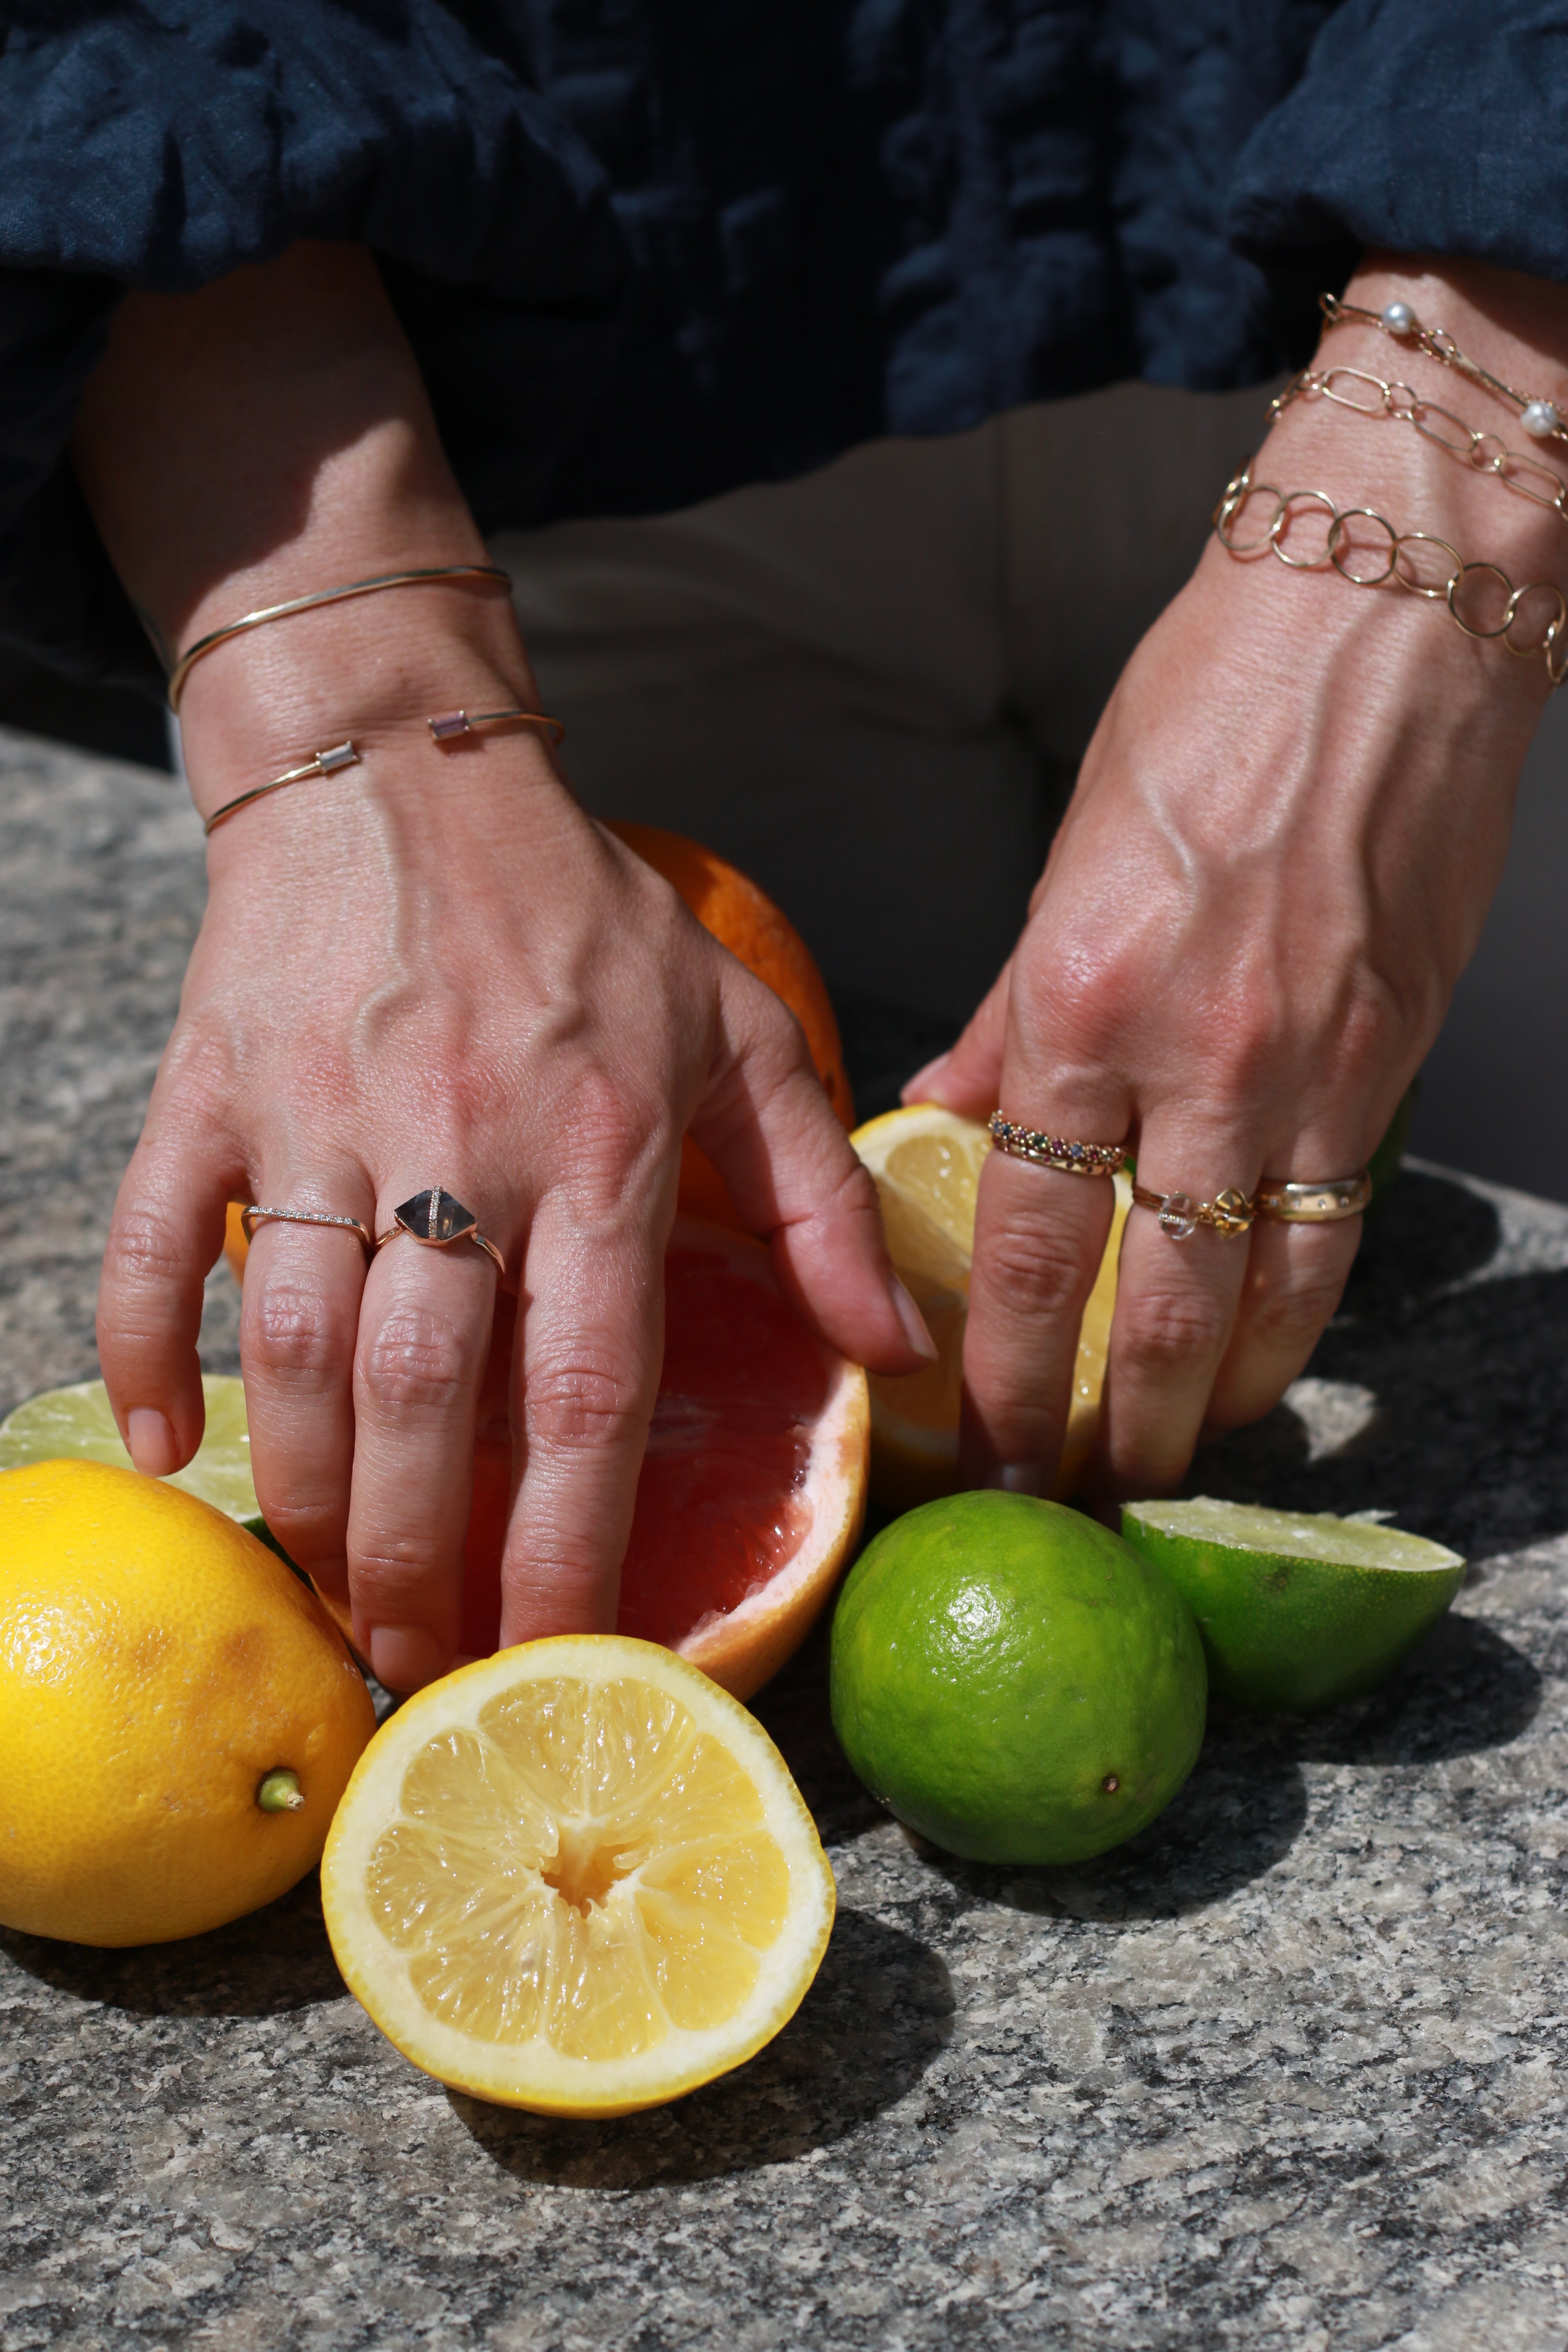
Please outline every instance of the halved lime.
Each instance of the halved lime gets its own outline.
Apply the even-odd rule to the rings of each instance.
[[[1210,1692],[1245,1708],[1303,1713],[1358,1695],[1382,1680],[1447,1608],[1463,1583],[1467,1563],[1461,1556],[1432,1541],[1367,1518],[1348,1518],[1200,1497],[1126,1505],[1122,1514],[1122,1536],[1183,1594],[1197,1622],[1208,1660]]]
[[[86,1459],[120,1467],[133,1467],[116,1427],[104,1382],[100,1379],[43,1392],[17,1407],[0,1425],[0,1471],[56,1459]],[[237,1376],[203,1375],[206,1430],[194,1460],[166,1482],[207,1502],[258,1536],[265,1531],[252,1479],[243,1382]]]

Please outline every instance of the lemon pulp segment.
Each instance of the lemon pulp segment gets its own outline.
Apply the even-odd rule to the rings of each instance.
[[[664,1651],[660,1672],[517,1674],[514,1650],[430,1687],[418,1704],[450,1691],[447,1720],[405,1746],[355,1836],[353,1789],[328,1855],[328,1922],[350,1985],[404,2053],[442,2078],[491,2097],[562,2112],[613,2112],[675,2095],[747,2056],[787,2019],[815,1971],[832,1919],[831,1878],[803,1803],[759,1726],[749,1726],[774,1768],[764,1770],[681,1676],[750,1724],[735,1702]],[[615,1636],[529,1646],[644,1653],[654,1646]]]

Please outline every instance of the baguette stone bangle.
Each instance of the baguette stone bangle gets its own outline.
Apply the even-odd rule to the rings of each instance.
[[[315,753],[309,761],[237,796],[221,806],[203,823],[204,836],[208,836],[221,824],[249,804],[286,786],[315,777],[328,775],[361,761],[362,755],[351,739]]]

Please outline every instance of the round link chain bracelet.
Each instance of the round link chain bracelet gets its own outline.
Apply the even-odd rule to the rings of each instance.
[[[1241,560],[1270,552],[1290,571],[1321,571],[1331,567],[1352,586],[1373,589],[1392,584],[1431,601],[1443,601],[1464,635],[1479,641],[1498,641],[1518,659],[1542,656],[1552,690],[1568,676],[1568,643],[1557,653],[1568,622],[1568,601],[1552,583],[1534,583],[1516,589],[1503,568],[1489,562],[1468,562],[1447,541],[1426,531],[1401,532],[1376,510],[1358,506],[1342,509],[1322,489],[1281,490],[1275,485],[1252,481],[1250,457],[1228,484],[1213,518],[1215,535],[1230,555]],[[1505,599],[1500,622],[1489,627],[1476,626],[1463,616],[1456,601],[1469,577],[1481,573],[1500,583]],[[1313,556],[1292,556],[1283,544],[1296,506],[1313,506],[1328,516],[1324,548]],[[1368,575],[1348,568],[1356,551],[1347,527],[1362,520],[1386,536],[1386,549],[1374,551],[1381,567]],[[1256,496],[1273,499],[1273,511],[1261,535],[1238,539],[1234,529],[1248,501]],[[1521,606],[1529,597],[1545,598],[1549,614],[1538,636],[1521,645],[1513,636]],[[1418,551],[1434,550],[1452,560],[1447,574],[1429,581],[1412,575]]]

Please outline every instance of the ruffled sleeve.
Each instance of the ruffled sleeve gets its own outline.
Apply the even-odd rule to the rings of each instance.
[[[1228,207],[1229,225],[1239,247],[1260,261],[1278,287],[1306,291],[1341,283],[1361,248],[1377,246],[1410,255],[1467,256],[1550,279],[1568,279],[1568,5],[1560,0],[1344,0],[1318,35],[1299,81],[1254,131],[1237,161]]]
[[[102,352],[113,308],[127,289],[186,291],[305,238],[357,242],[374,249],[426,376],[447,453],[484,528],[523,519],[613,361],[625,293],[626,257],[599,166],[575,131],[534,92],[523,37],[500,8],[471,7],[461,23],[436,0],[253,0],[181,5],[178,0],[34,0],[0,37],[0,636],[76,675],[156,683],[157,668],[90,522],[66,454],[81,388]]]

